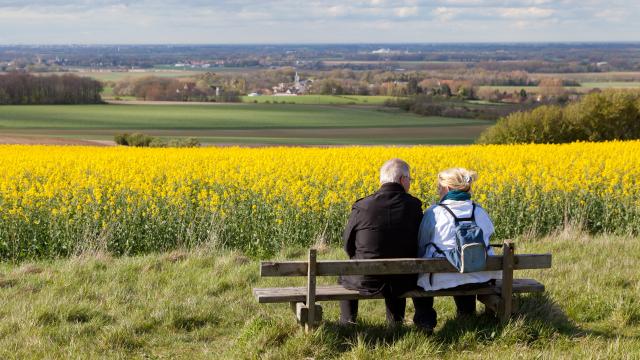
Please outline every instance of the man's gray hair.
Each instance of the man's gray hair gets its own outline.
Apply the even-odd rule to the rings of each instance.
[[[395,158],[385,162],[380,169],[380,184],[391,183],[400,183],[401,176],[410,177],[410,168],[407,162],[397,158]]]

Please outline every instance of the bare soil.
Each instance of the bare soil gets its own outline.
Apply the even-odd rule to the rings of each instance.
[[[0,144],[12,144],[35,145],[66,145],[89,146],[113,146],[116,144],[112,141],[104,140],[90,140],[76,139],[52,137],[36,136],[27,136],[5,135],[0,135]]]

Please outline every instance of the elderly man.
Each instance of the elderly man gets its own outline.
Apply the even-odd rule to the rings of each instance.
[[[418,249],[418,231],[423,215],[421,207],[421,201],[408,193],[411,184],[410,167],[404,160],[392,159],[383,164],[380,170],[380,188],[377,192],[354,203],[344,234],[345,249],[350,259],[416,258]],[[405,315],[406,299],[396,297],[405,292],[416,288],[417,275],[386,275],[382,276],[343,276],[338,281],[347,288],[357,290],[364,295],[382,294],[385,299],[387,321],[393,325],[402,324]],[[341,313],[340,322],[344,324],[355,323],[357,316],[358,300],[340,301]],[[429,317],[433,315],[424,311],[430,312],[430,307],[421,307],[422,299],[413,299],[416,309],[415,324],[420,327],[429,325]]]

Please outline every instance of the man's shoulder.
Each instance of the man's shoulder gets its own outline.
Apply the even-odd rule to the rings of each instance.
[[[368,202],[372,195],[368,195],[368,196],[363,197],[356,200],[355,201],[352,206],[352,208],[363,208],[361,207],[366,206],[367,201]]]
[[[406,201],[411,203],[421,208],[422,206],[422,201],[416,197],[406,192],[404,198],[405,196]]]

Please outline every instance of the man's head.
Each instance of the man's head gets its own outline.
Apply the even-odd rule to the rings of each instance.
[[[382,185],[388,183],[397,183],[403,186],[406,191],[408,192],[410,188],[411,179],[410,174],[410,168],[408,164],[404,161],[400,159],[395,158],[387,161],[383,164],[380,170],[380,184]]]

